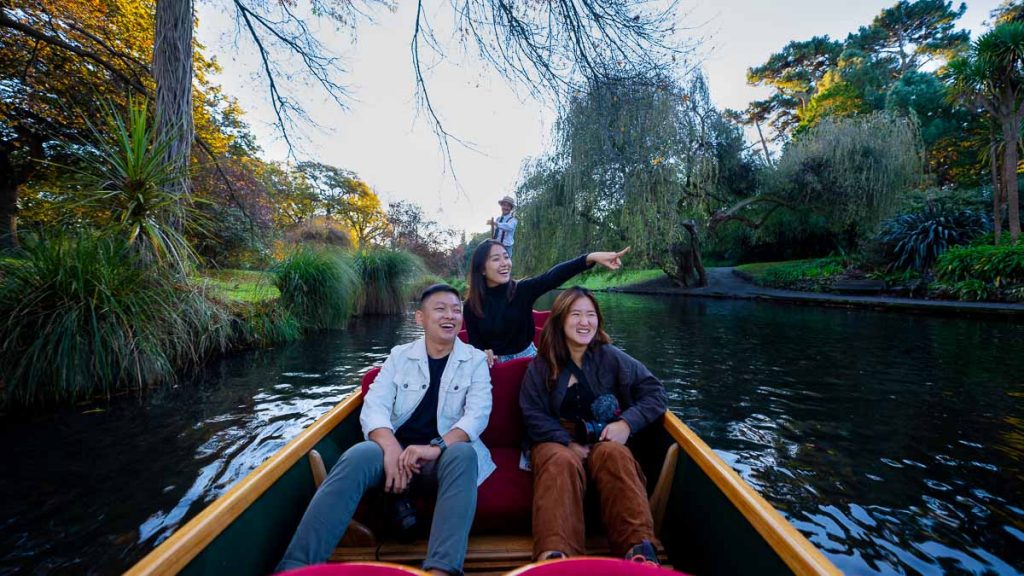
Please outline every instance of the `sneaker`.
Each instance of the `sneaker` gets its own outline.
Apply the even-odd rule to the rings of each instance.
[[[543,561],[564,559],[568,557],[566,554],[560,551],[553,551],[549,553],[543,559]]]
[[[638,544],[632,547],[625,557],[628,561],[642,563],[647,565],[660,566],[656,549],[649,540],[645,539]]]

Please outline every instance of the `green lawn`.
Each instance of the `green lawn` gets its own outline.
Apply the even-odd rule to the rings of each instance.
[[[806,289],[820,289],[844,272],[843,259],[838,257],[827,257],[827,258],[744,264],[735,267],[736,270],[750,276],[755,284],[779,288]]]
[[[565,288],[578,285],[591,290],[603,290],[640,283],[666,276],[661,269],[646,269],[644,270],[626,270],[612,271],[604,270],[594,271],[572,279],[561,287]]]
[[[232,300],[244,302],[256,302],[277,299],[280,295],[279,290],[274,286],[272,277],[268,272],[228,269],[220,270],[204,270],[199,273],[200,278],[208,281],[215,295],[226,300]]]

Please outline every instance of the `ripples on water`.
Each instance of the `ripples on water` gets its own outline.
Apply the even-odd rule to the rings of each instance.
[[[672,408],[734,468],[847,573],[989,573],[1012,574],[1024,571],[1024,329],[1012,323],[739,302],[601,295],[610,331],[619,345],[643,361],[665,382]],[[275,349],[237,354],[215,363],[195,381],[157,394],[141,404],[121,400],[97,413],[91,405],[57,415],[0,419],[4,470],[0,491],[0,573],[118,573],[133,563],[351,391],[364,371],[383,360],[391,346],[412,339],[418,332],[409,318],[357,320],[348,331],[328,333]]]
[[[892,573],[1020,573],[1024,568],[1024,422],[1024,327],[1009,322],[943,318],[732,301],[693,301],[609,296],[604,298],[611,335],[665,380],[673,410],[845,572],[853,574]]]

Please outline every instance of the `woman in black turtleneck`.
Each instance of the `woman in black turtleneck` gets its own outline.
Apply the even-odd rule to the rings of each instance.
[[[533,344],[534,330],[532,308],[537,298],[597,263],[614,270],[621,267],[621,258],[630,248],[617,252],[593,252],[556,265],[543,274],[518,281],[511,280],[511,261],[504,247],[496,240],[485,240],[475,251],[472,257],[468,296],[464,312],[464,320],[470,345],[487,352],[489,365],[519,357],[537,355]]]

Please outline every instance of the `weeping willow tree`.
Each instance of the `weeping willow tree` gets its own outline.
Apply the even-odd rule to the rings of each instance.
[[[765,173],[760,199],[769,203],[783,204],[799,216],[823,218],[843,250],[855,249],[859,240],[876,232],[880,222],[892,214],[903,194],[925,183],[925,155],[917,125],[912,119],[886,112],[847,118],[826,118],[807,133],[787,146],[774,171]]]
[[[555,125],[553,152],[526,164],[518,190],[522,233],[518,238],[517,263],[533,273],[579,252],[632,245],[631,262],[638,266],[658,266],[678,283],[706,285],[700,250],[728,225],[739,225],[758,232],[780,216],[821,220],[846,250],[854,248],[860,238],[875,231],[880,221],[891,214],[901,194],[923,183],[924,154],[916,126],[911,120],[885,113],[849,118],[826,118],[786,148],[776,167],[759,167],[746,148],[740,129],[712,105],[703,76],[696,74],[685,88],[667,78],[644,81],[603,82],[574,97]]]
[[[525,231],[520,242],[520,264],[534,272],[577,252],[627,245],[634,247],[630,259],[639,265],[659,267],[672,277],[685,284],[691,271],[697,271],[699,282],[704,282],[698,247],[707,226],[702,226],[723,203],[733,202],[740,191],[731,190],[721,171],[724,165],[737,165],[743,142],[737,128],[726,121],[711,103],[703,76],[697,74],[685,88],[668,78],[603,82],[574,97],[555,125],[553,153],[526,164],[518,191],[520,204],[519,217]]]

